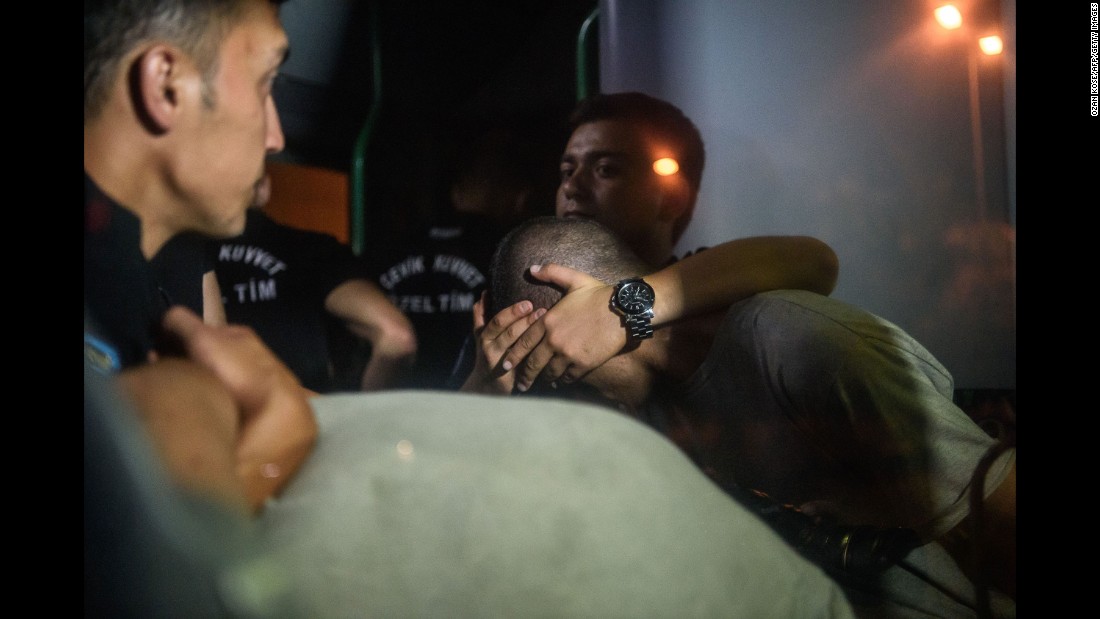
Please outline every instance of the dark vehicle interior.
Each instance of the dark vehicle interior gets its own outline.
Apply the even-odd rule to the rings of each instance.
[[[396,2],[316,3],[288,4],[284,13],[293,51],[275,92],[288,144],[273,161],[334,171],[348,176],[352,230],[337,234],[362,250],[371,246],[367,238],[386,238],[433,214],[445,197],[447,177],[470,142],[492,127],[508,127],[529,147],[532,171],[546,188],[543,209],[552,213],[552,196],[556,183],[556,163],[566,136],[563,121],[578,97],[577,47],[586,20],[595,19],[596,3],[590,0],[571,1],[522,0],[505,5],[482,0],[435,4]],[[594,29],[586,44],[595,67],[597,50]],[[328,222],[333,232],[341,232],[341,222]]]

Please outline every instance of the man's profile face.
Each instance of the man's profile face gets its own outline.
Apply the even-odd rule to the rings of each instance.
[[[600,120],[579,126],[571,135],[561,159],[560,180],[556,201],[556,216],[561,217],[585,217],[594,219],[611,229],[639,254],[645,256],[645,247],[658,239],[671,246],[670,221],[663,219],[661,213],[661,191],[658,179],[652,168],[656,153],[635,124],[621,120]]]
[[[190,107],[186,121],[181,127],[181,168],[177,173],[177,179],[192,202],[201,221],[195,223],[204,231],[215,236],[233,236],[243,231],[246,209],[253,202],[257,183],[263,176],[266,155],[283,150],[284,140],[272,93],[274,79],[287,53],[287,36],[279,20],[277,7],[266,0],[258,0],[249,4],[244,14],[222,42],[218,55],[217,70],[209,85],[214,105],[198,104]]]

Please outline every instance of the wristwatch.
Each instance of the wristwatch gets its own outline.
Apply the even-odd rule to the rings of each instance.
[[[623,321],[631,340],[641,340],[653,337],[653,328],[650,321],[654,316],[653,307],[655,299],[655,294],[653,288],[641,278],[630,278],[621,280],[617,283],[611,298],[611,307],[623,317]]]

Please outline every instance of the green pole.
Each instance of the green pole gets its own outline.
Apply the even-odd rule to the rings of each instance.
[[[598,66],[590,71],[591,58],[589,52],[593,45],[591,35],[593,25],[597,25],[599,10],[598,5],[589,15],[582,24],[578,34],[576,52],[577,90],[577,101],[581,100],[599,91],[598,74]]]
[[[373,65],[372,80],[372,102],[366,119],[357,138],[353,151],[350,184],[351,195],[349,216],[351,244],[353,252],[359,257],[365,249],[366,233],[365,212],[366,190],[366,162],[367,149],[376,129],[382,105],[382,81],[380,44],[378,34],[378,15],[377,2],[370,2],[369,29],[368,35],[371,41],[371,52]]]

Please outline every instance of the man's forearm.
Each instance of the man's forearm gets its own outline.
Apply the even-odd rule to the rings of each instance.
[[[809,236],[773,236],[736,239],[693,254],[644,278],[657,291],[654,324],[662,324],[685,317],[696,316],[720,309],[760,292],[781,289],[799,289],[829,295],[835,287],[839,269],[838,257],[827,244]]]
[[[184,487],[219,500],[235,509],[247,511],[244,487],[236,473],[236,449],[238,426],[238,409],[231,395],[212,372],[188,360],[169,357],[120,373],[117,382],[121,390],[131,401],[170,475]]]

